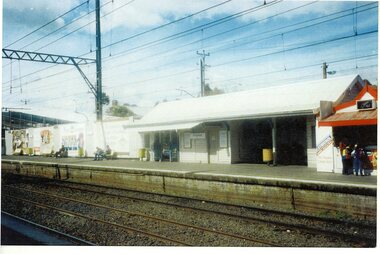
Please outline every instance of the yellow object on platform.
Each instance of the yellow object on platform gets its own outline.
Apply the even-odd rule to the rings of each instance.
[[[263,149],[263,162],[269,162],[273,160],[273,153],[272,149]]]
[[[139,148],[138,154],[139,158],[144,158],[146,153],[146,149],[145,148],[141,148],[140,150]]]

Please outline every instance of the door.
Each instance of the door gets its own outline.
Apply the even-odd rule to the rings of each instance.
[[[218,154],[219,142],[218,129],[213,128],[211,129],[210,129],[208,133],[209,153],[209,163],[218,163]]]

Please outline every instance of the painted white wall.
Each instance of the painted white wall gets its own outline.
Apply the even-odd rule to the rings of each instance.
[[[5,142],[6,146],[5,150],[6,148],[5,154],[8,155],[12,155],[13,153],[13,135],[12,135],[11,131],[6,131],[5,134]]]
[[[210,158],[210,163],[217,164],[231,164],[231,135],[229,130],[227,133],[228,147],[224,148],[218,147],[215,154],[209,157],[208,150],[208,142],[207,144],[208,134],[206,130],[204,138],[191,139],[191,148],[186,148],[184,144],[184,133],[191,133],[191,131],[179,131],[179,138],[180,162],[195,163],[209,163]],[[216,143],[219,144],[219,132],[220,128],[214,129],[216,132]]]
[[[334,170],[334,155],[333,138],[332,127],[327,127],[324,126],[316,128],[316,137],[317,153],[316,151],[317,157],[317,171],[322,172],[333,172]]]
[[[307,151],[307,166],[312,168],[316,168],[317,166],[317,149],[315,148],[308,148]]]
[[[191,139],[191,146],[190,148],[186,148],[184,144],[184,133],[188,133],[192,131],[180,131],[179,134],[179,140],[180,162],[195,163],[208,163],[207,141],[206,138],[200,139]]]
[[[121,121],[108,121],[103,122],[103,125],[99,122],[92,124],[91,128],[88,128],[94,133],[91,136],[93,141],[92,146],[89,150],[89,156],[92,156],[95,151],[97,146],[105,150],[105,145],[109,145],[113,152],[117,152],[119,158],[138,158],[138,149],[143,147],[143,137],[136,131],[128,127],[133,122],[129,120],[123,120]]]

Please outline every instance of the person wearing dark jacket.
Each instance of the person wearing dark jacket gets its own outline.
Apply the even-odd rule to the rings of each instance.
[[[64,157],[65,149],[64,145],[63,144],[59,151],[56,152],[55,155],[56,158],[60,157]]]
[[[364,151],[363,149],[359,148],[358,144],[355,144],[354,149],[351,154],[351,155],[353,159],[353,168],[355,171],[356,176],[358,176],[360,170],[360,175],[363,176],[362,167],[362,165],[361,158]]]

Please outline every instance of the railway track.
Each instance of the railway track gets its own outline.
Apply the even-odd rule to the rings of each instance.
[[[134,201],[150,202],[156,204],[174,207],[191,211],[196,211],[232,217],[240,219],[250,223],[269,223],[278,226],[284,227],[295,230],[300,230],[307,233],[316,234],[324,234],[330,236],[343,238],[350,241],[357,242],[368,241],[366,242],[375,241],[375,238],[367,237],[362,235],[339,232],[333,229],[343,225],[350,228],[355,227],[359,230],[364,228],[374,232],[376,231],[376,226],[372,225],[349,221],[349,223],[345,221],[328,218],[323,218],[314,216],[281,211],[270,211],[258,208],[245,208],[255,211],[280,215],[283,218],[287,216],[295,218],[299,221],[303,220],[310,221],[317,221],[330,224],[329,229],[323,229],[310,226],[306,223],[292,224],[271,219],[240,215],[235,213],[231,213],[203,208],[195,207],[191,207],[181,204],[172,203],[165,201],[155,200],[147,198],[137,197],[133,197],[125,195],[111,193],[104,191],[90,190],[86,184],[86,188],[80,187],[74,187],[71,183],[67,186],[60,184],[45,183],[51,186],[73,190],[101,195],[106,195],[115,197],[128,199]],[[93,187],[99,189],[103,188],[109,191],[109,188],[95,186]],[[231,205],[222,205],[228,207],[238,207]],[[134,193],[138,191],[130,191]]]
[[[161,223],[165,223],[182,227],[186,230],[191,229],[192,231],[197,230],[214,234],[251,242],[255,244],[260,244],[264,246],[278,247],[281,246],[271,241],[261,240],[220,231],[196,226],[178,222],[176,221],[159,218],[138,213],[129,212],[125,210],[81,200],[40,192],[39,191],[25,190],[17,187],[7,186],[3,187],[21,191],[26,191],[29,193],[37,194],[46,197],[53,198],[57,200],[74,202],[100,208],[106,209],[110,211],[122,213],[129,216],[138,216],[150,220],[157,221]],[[15,199],[41,208],[53,210],[65,215],[73,216],[91,221],[95,221],[100,223],[105,224],[119,228],[125,229],[133,233],[143,234],[166,242],[184,246],[194,246],[194,244],[189,243],[149,232],[149,231],[130,227],[117,223],[112,222],[94,217],[89,216],[76,212],[71,211],[67,209],[63,209],[22,198],[16,197],[13,195],[3,194],[3,196],[11,199]]]
[[[19,237],[23,238],[24,241],[26,238],[29,243],[37,243],[47,245],[55,244],[62,245],[71,245],[92,246],[96,245],[93,243],[77,237],[36,223],[6,212],[2,211],[1,214],[3,223],[2,224],[5,228],[4,232],[8,232],[12,231],[12,234],[16,233],[13,238],[10,242],[10,244],[19,244],[20,239],[16,239]],[[21,233],[14,227],[26,229],[28,232]],[[39,238],[35,235],[39,233],[45,234]],[[2,244],[5,245],[9,244],[9,242],[5,241],[2,240]]]
[[[135,197],[122,194],[109,193],[109,188],[96,186],[77,187],[77,184],[61,184],[46,182],[42,185],[45,188],[50,187],[64,189],[81,193],[86,193],[90,195],[103,195],[132,202],[148,202],[159,205],[170,207],[174,207],[177,209],[186,210],[191,213],[195,212],[202,213],[212,216],[216,215],[229,217],[243,221],[244,223],[257,224],[269,224],[275,227],[281,227],[304,233],[315,235],[324,235],[355,243],[355,246],[359,246],[366,247],[375,245],[376,239],[367,235],[357,234],[351,234],[327,229],[317,228],[302,224],[289,223],[263,218],[248,216],[196,207],[190,207],[186,205],[167,202],[168,201],[154,200],[150,198]],[[73,202],[102,209],[107,209],[110,211],[125,214],[123,216],[144,218],[146,220],[157,221],[161,224],[168,224],[173,226],[182,227],[184,231],[192,231],[197,230],[204,233],[213,234],[253,244],[259,244],[259,246],[282,246],[281,243],[258,238],[253,238],[227,232],[194,225],[148,215],[129,211],[83,200],[65,197],[60,195],[50,194],[41,191],[27,190],[13,186],[2,186],[6,188],[13,188],[13,190],[24,191],[37,195],[49,197],[53,199],[59,199],[66,202]],[[135,228],[126,227],[117,223],[111,223],[113,226],[125,229],[139,234],[143,234],[160,240],[167,243],[171,243],[175,245],[194,245],[194,244],[169,238],[163,238],[162,235],[152,234],[148,231],[140,231]],[[297,214],[296,217],[303,220],[319,219],[325,223],[332,223],[331,219],[316,218]],[[82,218],[89,220],[94,220],[107,225],[107,221],[88,216],[81,214]],[[376,231],[371,225],[358,224],[357,227],[362,227]],[[59,212],[70,214],[70,216],[81,216],[71,211],[62,210]],[[288,214],[284,212],[275,212],[285,216],[292,216],[295,214]],[[344,222],[337,220],[336,223],[344,226]],[[18,199],[24,202],[34,202],[30,200]],[[50,209],[57,208],[48,206],[44,209]],[[41,206],[43,204],[33,204]],[[352,227],[352,224],[346,226]]]

